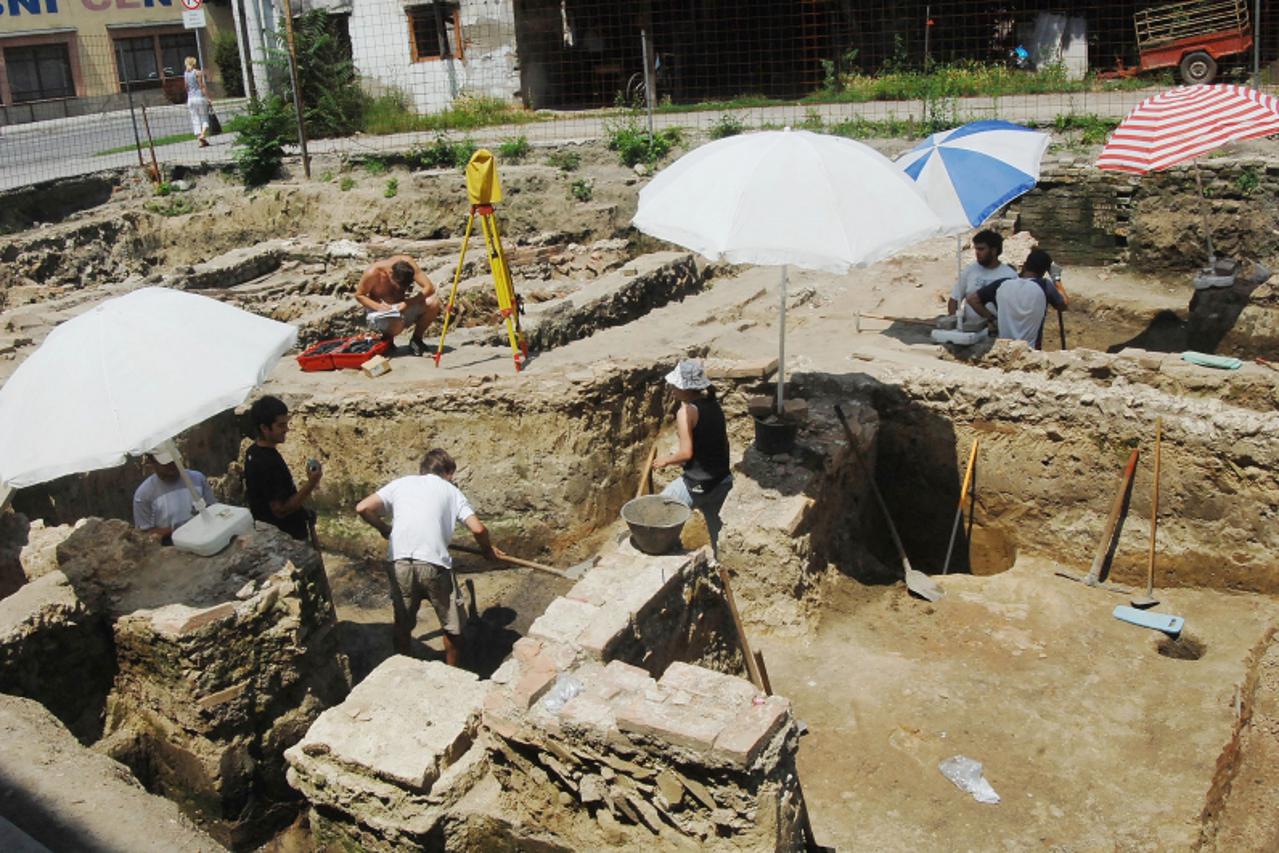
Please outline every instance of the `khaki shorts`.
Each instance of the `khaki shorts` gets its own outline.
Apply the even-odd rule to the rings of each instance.
[[[435,611],[442,629],[447,633],[455,636],[461,634],[461,596],[456,584],[452,570],[426,562],[405,559],[396,561],[387,568],[394,617],[396,625],[411,631],[416,624],[418,609],[423,598],[428,599]]]

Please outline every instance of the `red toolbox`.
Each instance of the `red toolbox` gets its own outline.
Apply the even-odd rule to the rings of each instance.
[[[308,372],[344,369],[357,369],[367,360],[378,355],[386,355],[391,349],[391,343],[375,337],[360,336],[325,340],[312,345],[296,357],[302,370]]]

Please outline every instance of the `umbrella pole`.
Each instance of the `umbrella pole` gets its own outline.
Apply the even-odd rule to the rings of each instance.
[[[779,348],[777,389],[776,394],[776,406],[778,417],[782,416],[784,412],[784,394],[783,390],[785,377],[785,340],[786,318],[787,284],[787,265],[782,265],[781,269],[780,290]]]
[[[1209,220],[1208,208],[1203,188],[1200,170],[1196,160],[1193,165],[1200,206],[1208,253],[1208,262],[1211,267],[1216,260]]]
[[[188,473],[184,461],[173,440],[169,439],[160,444],[160,448],[168,452],[175,461],[179,475],[193,498],[193,502],[197,512],[203,512],[207,505]]]
[[[13,494],[16,490],[9,486],[0,484],[0,512],[3,512],[8,505]]]

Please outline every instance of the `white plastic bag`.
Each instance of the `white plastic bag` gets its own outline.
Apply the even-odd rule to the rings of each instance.
[[[944,776],[959,788],[971,794],[978,802],[990,804],[1000,803],[1000,797],[983,775],[983,764],[961,754],[942,761],[939,765],[939,769]]]

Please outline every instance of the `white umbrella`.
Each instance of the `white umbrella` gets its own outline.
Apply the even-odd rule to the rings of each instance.
[[[694,149],[658,174],[640,193],[638,210],[631,224],[647,234],[684,246],[713,260],[782,266],[777,409],[782,412],[785,366],[785,308],[788,265],[844,274],[850,267],[872,263],[942,231],[942,224],[910,179],[888,159],[869,147],[845,138],[788,129],[728,137]]]
[[[203,296],[162,288],[145,288],[101,303],[55,328],[0,389],[0,495],[69,474],[113,466],[170,442],[181,431],[243,401],[262,381],[296,339],[296,329]],[[179,470],[185,476],[183,461],[175,455]]]

